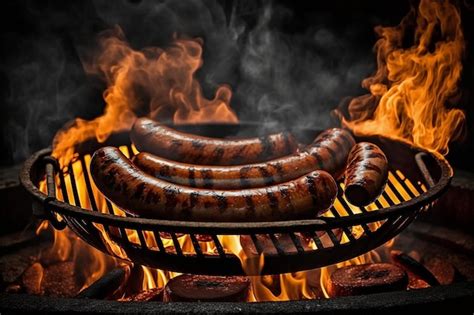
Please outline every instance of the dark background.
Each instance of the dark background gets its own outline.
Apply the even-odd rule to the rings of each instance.
[[[205,94],[210,98],[218,83],[229,83],[235,92],[231,106],[243,117],[254,117],[247,100],[249,80],[242,72],[242,60],[235,62],[244,52],[242,41],[253,28],[258,28],[263,9],[269,3],[260,1],[206,1],[186,7],[186,1],[176,1],[170,4],[171,11],[175,9],[180,12],[178,20],[171,14],[154,18],[152,10],[139,0],[102,2],[83,0],[79,1],[3,1],[1,11],[0,92],[2,139],[1,165],[6,166],[20,163],[35,150],[49,145],[56,130],[75,117],[90,119],[99,115],[103,109],[102,94],[105,84],[97,78],[85,76],[80,60],[96,47],[96,34],[118,23],[134,48],[166,45],[174,32],[204,38],[204,67],[197,73]],[[298,64],[286,66],[284,74],[291,78],[310,77],[321,84],[326,84],[324,77],[315,77],[306,72],[305,61],[318,56],[318,72],[324,72],[334,85],[318,94],[304,94],[301,107],[311,110],[305,99],[323,104],[321,112],[324,120],[330,117],[324,115],[346,98],[367,93],[360,86],[360,81],[375,70],[375,56],[372,49],[376,39],[373,29],[376,25],[396,25],[408,12],[411,4],[417,5],[417,1],[378,1],[366,0],[352,1],[332,0],[327,1],[275,1],[270,4],[274,9],[272,17],[265,27],[276,35],[282,48],[295,47],[295,52],[291,51],[286,56],[300,60]],[[474,170],[471,155],[474,151],[473,104],[474,66],[472,48],[473,38],[474,5],[472,1],[459,1],[466,43],[466,52],[461,86],[462,96],[457,104],[467,112],[468,120],[465,136],[461,142],[453,144],[448,158],[458,168]],[[230,24],[232,9],[245,28],[242,37],[234,41],[229,40],[229,34],[224,31]],[[290,93],[273,93],[274,100],[295,97]],[[289,114],[294,111],[283,108],[279,116],[297,119]],[[357,64],[354,70],[341,75],[344,69]],[[196,7],[206,6],[205,11],[195,10]],[[290,90],[297,87],[285,82]],[[310,40],[316,36],[317,45]],[[158,5],[167,1],[154,1]],[[277,59],[282,57],[276,52]]]

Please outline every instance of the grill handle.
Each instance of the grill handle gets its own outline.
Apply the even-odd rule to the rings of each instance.
[[[43,162],[45,165],[45,173],[47,192],[47,197],[43,201],[42,205],[35,203],[33,205],[33,215],[39,218],[47,220],[52,224],[55,229],[59,230],[63,230],[67,225],[64,221],[60,221],[55,213],[54,214],[51,210],[50,202],[57,200],[56,197],[56,191],[55,174],[59,169],[59,163],[54,157],[50,156],[43,156]]]
[[[429,186],[431,189],[434,185],[435,187],[435,182],[428,169],[423,159],[428,155],[424,152],[420,152],[415,155],[415,160],[418,167],[420,171],[426,182]]]

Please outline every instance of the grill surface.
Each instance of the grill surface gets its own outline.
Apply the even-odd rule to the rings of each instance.
[[[91,140],[76,147],[77,157],[66,169],[58,170],[57,161],[50,157],[51,149],[41,150],[27,160],[21,174],[21,182],[34,197],[33,211],[37,216],[50,220],[55,228],[61,229],[67,226],[87,242],[102,251],[117,257],[155,268],[173,271],[199,274],[236,275],[244,273],[240,258],[227,250],[229,243],[239,244],[239,235],[248,235],[256,255],[241,256],[245,266],[255,265],[264,247],[262,238],[268,239],[264,255],[265,263],[262,270],[246,269],[247,273],[270,274],[292,272],[320,267],[349,259],[369,251],[388,241],[410,224],[420,211],[429,209],[432,203],[444,191],[452,177],[452,169],[444,158],[401,142],[379,137],[361,138],[356,140],[374,142],[384,150],[390,163],[389,181],[382,195],[373,204],[361,208],[350,205],[342,196],[342,186],[334,206],[322,217],[312,220],[248,223],[226,223],[169,221],[129,217],[100,194],[91,180],[88,168],[91,154],[98,148],[105,145],[116,145],[128,156],[135,154],[126,133],[113,134],[104,145]],[[205,125],[183,127],[188,131],[208,135],[228,135],[238,131],[241,135],[255,130],[253,125]],[[308,142],[319,133],[314,130],[306,130],[298,135]],[[274,247],[268,251],[268,241]]]

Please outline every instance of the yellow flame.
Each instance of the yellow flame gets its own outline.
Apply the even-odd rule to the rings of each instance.
[[[378,70],[373,76],[363,80],[362,85],[371,93],[352,100],[348,108],[350,119],[342,117],[342,124],[350,128],[358,135],[367,135],[376,134],[398,139],[402,139],[421,147],[447,154],[450,140],[459,138],[466,115],[460,109],[448,108],[449,103],[458,95],[458,83],[461,75],[464,46],[464,38],[461,26],[461,17],[456,7],[448,1],[422,0],[417,11],[413,10],[397,27],[377,27],[376,31],[380,38],[376,44]],[[403,47],[409,23],[416,17],[416,26],[413,45],[407,48]]]

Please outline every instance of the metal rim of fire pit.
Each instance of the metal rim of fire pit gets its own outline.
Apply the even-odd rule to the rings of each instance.
[[[102,232],[96,226],[101,225],[111,239],[125,251],[128,259],[135,263],[172,271],[201,274],[230,275],[244,274],[241,263],[238,257],[225,251],[217,235],[249,235],[258,254],[263,253],[262,244],[257,235],[267,235],[274,246],[275,254],[265,253],[265,265],[259,274],[271,274],[300,271],[321,267],[349,259],[370,251],[390,240],[411,223],[421,210],[428,209],[447,187],[453,175],[452,169],[447,161],[440,155],[390,139],[378,137],[386,142],[401,144],[416,152],[414,158],[422,179],[429,188],[405,201],[399,195],[400,203],[396,204],[387,196],[388,206],[371,212],[360,207],[360,213],[354,213],[348,205],[343,206],[348,216],[341,216],[335,208],[330,209],[334,217],[324,217],[308,220],[265,222],[199,222],[173,221],[120,216],[101,212],[81,208],[72,170],[71,180],[74,200],[78,206],[57,199],[55,193],[55,176],[57,172],[63,180],[62,171],[57,169],[57,161],[50,156],[52,149],[43,149],[32,155],[25,163],[20,175],[21,183],[34,198],[33,212],[36,216],[49,220],[57,230],[68,226],[86,242],[104,252],[120,258],[105,244]],[[217,254],[203,253],[195,234],[210,235]],[[182,251],[178,233],[189,234],[194,252]],[[309,250],[302,245],[297,233],[303,233],[310,236],[316,246]],[[438,180],[433,180],[430,170],[424,162],[427,157],[431,157],[438,169]],[[288,235],[294,246],[293,250],[289,250],[281,244],[276,236],[282,234]],[[175,250],[169,251],[163,244],[161,232],[169,233]],[[40,191],[36,184],[46,175],[48,195]],[[125,230],[135,230],[140,240],[136,243],[130,241]],[[156,242],[156,247],[150,247],[145,239],[144,232],[152,234]],[[364,230],[357,238],[353,234],[353,229],[356,225]],[[89,195],[93,196],[87,172],[84,172]],[[342,242],[336,231],[346,234],[346,243]],[[376,221],[381,225],[373,231],[368,226]],[[119,237],[110,233],[111,228],[118,230]],[[84,157],[79,157],[81,164],[85,166]],[[327,239],[324,245],[321,235]],[[257,255],[246,259],[258,259]],[[58,220],[58,214],[63,220]]]

